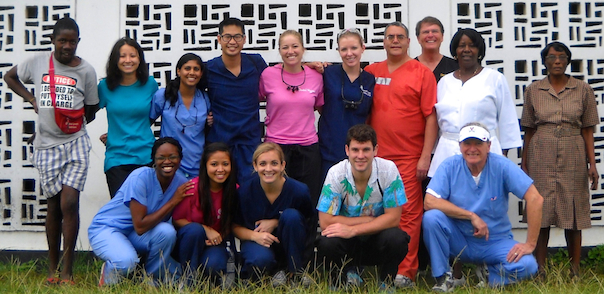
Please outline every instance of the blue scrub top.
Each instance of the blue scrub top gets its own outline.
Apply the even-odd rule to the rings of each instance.
[[[260,143],[261,133],[259,118],[259,100],[258,96],[260,75],[267,66],[263,58],[258,54],[249,54],[241,53],[241,71],[239,75],[235,76],[227,70],[220,56],[208,61],[207,68],[208,91],[212,107],[212,111],[214,118],[214,123],[209,132],[208,137],[208,142],[224,142],[231,146],[239,144],[256,146]]]
[[[164,193],[157,177],[156,171],[149,167],[142,167],[133,171],[124,182],[113,199],[103,206],[95,216],[92,221],[88,231],[91,236],[97,233],[105,227],[114,227],[126,236],[131,233],[134,229],[131,213],[129,207],[130,201],[134,200],[147,207],[147,214],[150,214],[158,210],[168,202],[172,198],[178,187],[187,182],[187,179],[176,174],[168,187]],[[168,221],[172,215],[168,215],[162,221]]]
[[[150,113],[150,119],[155,120],[160,116],[162,117],[161,126],[160,137],[172,137],[178,140],[183,149],[183,157],[179,170],[189,179],[196,177],[199,172],[201,157],[205,143],[205,134],[204,130],[210,105],[209,99],[206,93],[196,89],[194,97],[189,109],[183,104],[182,98],[180,92],[178,94],[178,100],[173,107],[170,102],[165,100],[165,88],[161,88],[155,93]]]
[[[325,161],[336,163],[346,158],[345,149],[347,131],[352,126],[365,123],[370,112],[373,99],[373,92],[375,84],[375,76],[363,70],[360,75],[352,84],[343,70],[342,65],[333,65],[326,68],[323,75],[324,79],[324,102],[322,113],[318,125],[319,144],[322,158]],[[349,109],[345,109],[345,104],[342,98],[342,84],[344,97],[349,101],[360,101],[362,93],[363,100],[356,110]]]
[[[455,155],[446,159],[439,167],[427,186],[444,199],[461,208],[475,213],[489,226],[489,238],[494,240],[502,238],[508,238],[511,234],[511,225],[508,215],[508,200],[510,192],[522,199],[533,182],[517,165],[505,157],[489,152],[486,164],[481,173],[478,185],[476,184],[462,155]],[[460,220],[454,220],[465,236],[473,236],[474,228],[469,220]]]
[[[277,199],[271,204],[268,200],[261,186],[258,174],[254,173],[252,177],[241,185],[238,190],[239,196],[239,211],[235,219],[236,223],[251,230],[255,230],[255,222],[264,219],[279,219],[281,214],[285,209],[292,208],[297,210],[308,220],[315,212],[311,202],[310,193],[307,185],[291,178],[287,177],[281,192]]]

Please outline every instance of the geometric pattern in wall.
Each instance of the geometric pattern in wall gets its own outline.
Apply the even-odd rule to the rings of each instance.
[[[604,1],[580,1],[566,2],[540,1],[520,2],[504,1],[500,2],[480,1],[459,1],[452,25],[456,27],[471,27],[481,32],[486,41],[487,49],[485,57],[485,64],[504,73],[515,95],[518,115],[522,112],[523,93],[526,87],[534,81],[543,79],[547,74],[541,61],[540,52],[548,42],[559,41],[570,47],[573,57],[567,72],[573,76],[586,82],[594,89],[602,123],[604,115],[604,46],[603,34],[604,24]],[[600,123],[595,131],[595,149],[597,166],[600,173],[600,187],[591,193],[591,217],[593,225],[603,225],[604,187],[602,158],[604,149],[604,125]],[[522,202],[513,199],[510,206],[519,208],[510,216],[517,227],[521,218]]]
[[[150,71],[162,88],[166,81],[174,76],[174,64],[184,52],[194,52],[206,60],[220,55],[220,47],[216,40],[219,22],[226,17],[238,17],[245,21],[247,40],[244,51],[262,54],[268,63],[280,62],[277,47],[278,35],[286,29],[301,31],[307,50],[304,60],[340,61],[336,52],[335,36],[342,28],[360,28],[368,46],[362,61],[373,62],[383,60],[382,38],[384,26],[393,21],[401,21],[411,28],[412,42],[416,42],[413,33],[414,24],[409,23],[411,1],[307,1],[301,4],[275,0],[253,1],[197,1],[122,0],[110,2],[119,5],[121,34],[136,38],[144,48]],[[601,121],[604,116],[604,58],[603,21],[604,1],[466,1],[448,0],[438,9],[451,9],[451,22],[445,23],[447,35],[462,27],[472,27],[481,32],[487,41],[487,50],[483,65],[496,69],[504,73],[515,96],[518,116],[521,112],[524,89],[532,82],[546,76],[538,54],[545,44],[554,40],[559,40],[570,46],[574,54],[569,73],[588,82],[595,90]],[[14,65],[41,51],[51,50],[48,36],[55,20],[64,15],[74,15],[77,0],[11,0],[0,4],[0,231],[29,230],[42,231],[46,210],[46,200],[39,186],[37,172],[28,159],[32,151],[26,142],[35,128],[36,116],[32,108],[19,97],[10,92],[1,78]],[[603,225],[604,187],[604,183],[592,194],[592,220],[594,225]],[[604,172],[602,161],[604,145],[604,123],[596,129],[596,158],[600,173]],[[515,227],[520,227],[521,203],[512,199],[510,217]],[[509,158],[519,163],[517,152],[510,152]],[[106,40],[107,47],[116,40]],[[77,14],[76,19],[89,16]],[[89,57],[91,52],[80,52]]]
[[[173,74],[173,62],[165,62],[179,58],[177,52],[194,51],[205,60],[220,55],[220,47],[216,40],[219,22],[230,15],[245,20],[247,41],[244,51],[262,54],[268,63],[280,62],[280,57],[276,54],[279,34],[287,29],[299,30],[303,37],[307,51],[305,60],[325,60],[326,56],[333,62],[340,61],[337,55],[316,54],[336,50],[335,37],[340,29],[353,27],[360,28],[365,38],[367,47],[363,59],[370,62],[381,61],[382,57],[376,57],[383,51],[382,42],[384,25],[396,20],[406,23],[412,31],[415,25],[408,23],[408,2],[374,1],[370,3],[332,3],[290,4],[286,2],[254,3],[236,1],[220,4],[193,4],[187,1],[173,1],[166,5],[154,5],[139,1],[122,1],[122,28],[125,35],[136,37],[151,57],[146,60],[161,60],[159,69],[154,71],[156,64],[151,65],[151,70],[161,84]],[[488,47],[484,65],[501,71],[507,78],[517,106],[518,116],[522,110],[524,89],[532,82],[546,76],[539,54],[544,45],[555,40],[561,41],[570,46],[574,57],[569,67],[572,75],[589,83],[596,91],[600,116],[604,114],[604,82],[603,78],[604,58],[602,37],[604,2],[577,1],[572,3],[545,1],[516,2],[508,1],[451,1],[452,20],[445,30],[453,32],[460,28],[471,27],[482,33]],[[594,225],[602,225],[603,189],[592,192],[592,220]],[[510,205],[510,217],[515,227],[521,227],[522,202],[511,196]],[[600,126],[596,131],[596,159],[600,164],[602,156],[604,126]],[[511,152],[510,158],[519,163],[518,152]],[[599,171],[604,173],[604,167],[600,165]]]
[[[31,137],[35,130],[36,116],[31,105],[9,90],[2,78],[7,71],[20,62],[42,51],[48,51],[52,49],[49,37],[52,33],[52,27],[56,20],[64,16],[74,16],[75,0],[29,1],[11,1],[7,3],[0,3],[0,182],[0,231],[43,231],[46,214],[46,199],[41,190],[38,180],[38,173],[29,160],[34,148],[27,144],[27,140]],[[34,92],[34,85],[25,85],[30,91]]]

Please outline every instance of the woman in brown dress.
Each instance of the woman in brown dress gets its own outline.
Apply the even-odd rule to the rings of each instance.
[[[534,252],[541,271],[544,267],[551,224],[564,230],[571,263],[572,275],[578,275],[581,250],[581,229],[591,228],[589,181],[591,181],[591,189],[595,191],[598,181],[598,173],[596,169],[593,137],[594,127],[599,121],[593,89],[586,83],[564,74],[571,58],[571,53],[567,46],[559,42],[551,42],[541,52],[542,61],[549,74],[545,79],[531,83],[525,92],[525,99],[521,122],[525,132],[521,167],[534,180],[534,184],[544,198],[543,213],[540,235]]]

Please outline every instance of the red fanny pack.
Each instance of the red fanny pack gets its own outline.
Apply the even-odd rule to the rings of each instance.
[[[56,107],[56,98],[54,66],[52,52],[51,54],[49,64],[50,92],[53,108],[54,106],[55,121],[57,125],[61,130],[63,132],[67,134],[72,134],[80,131],[84,122],[84,108],[76,110],[70,109],[61,109]]]

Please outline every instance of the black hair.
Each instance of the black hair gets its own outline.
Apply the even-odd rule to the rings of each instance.
[[[148,80],[149,74],[147,64],[144,57],[144,53],[140,45],[133,39],[129,37],[123,37],[116,42],[112,49],[106,67],[106,81],[108,89],[112,91],[119,85],[123,78],[121,71],[119,69],[118,64],[120,57],[120,50],[122,46],[127,45],[132,46],[138,53],[140,63],[136,71],[137,80],[144,86]]]
[[[163,137],[156,140],[152,148],[151,155],[152,162],[155,162],[155,156],[158,148],[162,145],[167,143],[176,146],[178,151],[179,156],[181,159],[183,158],[182,147],[180,143],[175,139],[171,137]]]
[[[185,53],[178,61],[176,67],[177,70],[181,69],[184,64],[191,60],[197,61],[200,67],[202,75],[200,80],[195,87],[203,92],[205,89],[205,79],[204,64],[201,58],[197,55],[193,53]],[[177,77],[171,80],[167,85],[164,94],[165,100],[170,102],[170,105],[173,107],[178,100],[178,93],[180,86],[181,78],[177,76]]]
[[[55,38],[60,34],[62,30],[72,30],[76,32],[78,36],[80,35],[79,31],[79,27],[76,22],[72,18],[68,17],[65,17],[60,19],[54,24],[53,29],[53,35],[52,33],[53,38]]]
[[[219,23],[219,32],[220,36],[223,32],[225,26],[234,25],[240,28],[241,28],[242,33],[245,35],[245,29],[244,24],[240,19],[236,18],[227,18],[225,19]]]
[[[486,48],[485,41],[481,34],[475,30],[471,28],[464,28],[466,29],[461,29],[456,32],[451,41],[450,46],[450,52],[452,57],[456,58],[457,56],[456,51],[459,45],[461,39],[464,35],[468,37],[478,49],[478,60],[479,64],[484,58],[486,52]]]
[[[552,48],[556,51],[561,52],[565,52],[565,53],[568,57],[569,64],[572,56],[570,49],[564,44],[560,42],[552,42],[548,44],[547,44],[545,48],[541,51],[541,56],[542,62],[545,66],[546,55],[547,56],[550,49]]]
[[[220,142],[215,142],[205,146],[201,159],[199,170],[199,178],[198,189],[200,208],[203,214],[203,218],[204,224],[210,226],[214,225],[212,217],[212,202],[210,188],[210,180],[207,171],[207,163],[212,154],[219,152],[226,152],[229,157],[231,168],[229,175],[223,184],[221,208],[221,216],[220,220],[221,230],[220,234],[224,236],[228,235],[236,212],[237,204],[237,190],[236,186],[237,180],[237,172],[233,156],[227,144]]]
[[[421,26],[424,24],[434,24],[439,26],[441,30],[441,33],[445,34],[444,33],[444,28],[442,22],[438,19],[429,15],[421,20],[416,24],[415,31],[416,37],[420,35]]]
[[[358,142],[366,142],[371,141],[374,148],[377,146],[377,138],[375,130],[370,126],[366,124],[358,124],[351,127],[347,132],[346,145],[349,146],[351,141],[354,140]]]

